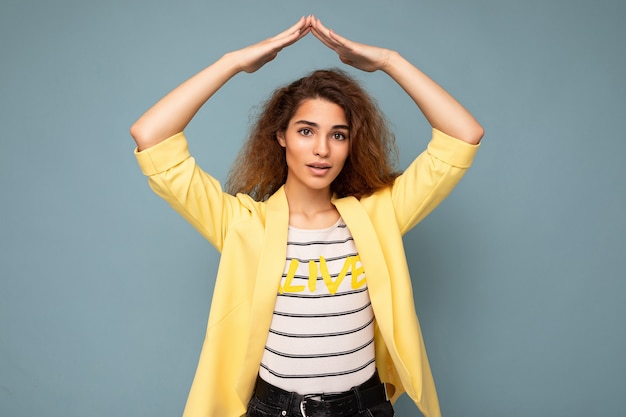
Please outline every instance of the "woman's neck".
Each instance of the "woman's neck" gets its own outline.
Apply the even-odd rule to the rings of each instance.
[[[336,223],[339,218],[339,213],[331,201],[331,194],[330,190],[308,190],[305,192],[295,192],[286,186],[285,191],[287,197],[289,208],[289,224],[295,227],[306,229],[319,229],[329,227]]]

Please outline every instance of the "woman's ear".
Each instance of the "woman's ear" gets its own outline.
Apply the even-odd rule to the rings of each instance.
[[[284,132],[280,131],[281,132],[277,132],[276,136],[277,140],[281,147],[286,147],[286,141],[285,137]]]

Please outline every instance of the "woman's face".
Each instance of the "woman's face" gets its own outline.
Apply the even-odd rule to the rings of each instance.
[[[288,168],[287,179],[285,185],[290,191],[327,191],[330,195],[330,185],[340,173],[349,154],[349,128],[344,111],[339,105],[322,99],[316,98],[303,101],[291,119],[286,130],[278,134],[278,142],[286,151],[286,161]]]

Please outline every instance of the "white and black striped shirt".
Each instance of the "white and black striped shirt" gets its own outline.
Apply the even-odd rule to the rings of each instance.
[[[283,389],[304,394],[342,392],[367,380],[374,372],[374,318],[363,269],[351,235],[342,219],[330,228],[318,230],[306,230],[289,226],[286,263],[278,293],[271,325],[259,373],[264,380]]]

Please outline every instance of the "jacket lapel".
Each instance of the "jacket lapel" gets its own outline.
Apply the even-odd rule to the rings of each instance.
[[[263,349],[270,327],[277,294],[285,263],[288,226],[289,209],[284,189],[281,188],[267,200],[266,208],[265,230],[261,254],[256,275],[254,291],[250,313],[250,323],[247,340],[248,345],[237,387],[238,396],[246,403],[249,395],[252,392],[263,353]]]
[[[386,262],[380,242],[369,216],[359,201],[353,197],[347,197],[333,201],[350,231],[353,237],[365,271],[372,306],[378,323],[388,323],[392,326],[384,326],[388,329],[393,329],[393,317],[391,299],[390,277]],[[393,334],[386,334],[385,328],[381,330],[387,343],[393,339]]]

